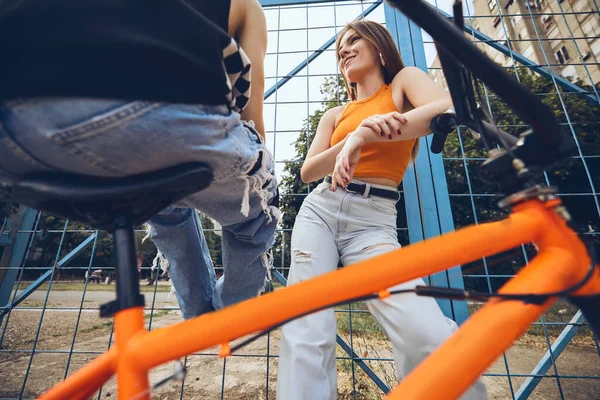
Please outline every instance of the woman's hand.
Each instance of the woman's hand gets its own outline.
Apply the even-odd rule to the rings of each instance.
[[[340,152],[336,157],[336,162],[333,173],[332,180],[332,190],[335,191],[338,186],[345,188],[350,183],[359,160],[362,148],[365,142],[364,138],[367,128],[362,127],[358,129],[347,136],[346,142]]]
[[[359,126],[359,128],[367,128],[380,136],[384,136],[391,140],[394,135],[401,135],[402,124],[406,123],[407,121],[406,117],[402,114],[396,111],[385,114],[377,114],[363,120]]]

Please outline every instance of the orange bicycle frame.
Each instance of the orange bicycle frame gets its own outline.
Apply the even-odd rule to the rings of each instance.
[[[118,312],[115,317],[116,346],[44,394],[40,399],[86,399],[116,372],[119,397],[126,399],[148,399],[148,371],[156,366],[217,345],[222,345],[227,356],[228,343],[243,336],[264,330],[307,312],[381,291],[401,283],[432,274],[528,243],[535,243],[539,254],[513,278],[500,289],[499,293],[526,293],[539,294],[562,291],[581,281],[589,273],[591,260],[584,245],[556,211],[561,200],[542,201],[529,200],[516,206],[508,219],[469,227],[406,247],[259,297],[167,327],[148,332],[144,328],[143,308],[137,307]],[[522,301],[494,298],[475,313],[444,343],[398,385],[389,395],[388,399],[456,399],[557,299],[551,298],[541,305],[526,304]],[[572,295],[600,294],[600,273],[596,270],[586,284]]]

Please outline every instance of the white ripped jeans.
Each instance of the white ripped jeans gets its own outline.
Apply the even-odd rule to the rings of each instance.
[[[350,265],[400,247],[397,239],[395,200],[372,196],[367,197],[340,189],[331,192],[329,183],[324,182],[319,185],[305,200],[296,219],[291,240],[292,261],[288,281],[288,286],[334,270],[340,261],[342,265]],[[336,321],[333,309],[328,309],[287,323],[282,329],[278,373],[277,400],[336,400],[337,390],[335,349],[336,341]],[[391,342],[399,380],[405,376],[450,336],[457,327],[455,322],[445,317],[434,299],[410,294],[400,294],[381,300],[371,300],[367,302],[368,308]],[[477,400],[488,398],[486,389],[480,378],[462,399]],[[421,278],[397,286],[393,289],[405,289],[425,284]],[[370,185],[376,187],[391,189],[385,186]]]

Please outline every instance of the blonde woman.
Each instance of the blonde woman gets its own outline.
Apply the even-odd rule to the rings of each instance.
[[[311,182],[325,178],[306,198],[295,221],[291,242],[292,260],[288,283],[291,285],[337,269],[338,263],[350,265],[400,247],[396,231],[396,203],[399,198],[398,188],[407,167],[418,151],[418,138],[430,134],[429,125],[432,118],[453,105],[449,93],[433,82],[425,72],[413,67],[405,67],[389,32],[380,24],[368,20],[348,24],[339,35],[336,44],[339,67],[351,100],[349,104],[329,110],[323,115],[301,171],[302,181]],[[280,348],[277,398],[281,400],[299,400],[336,399],[337,391],[335,349],[336,321],[333,308],[288,323],[283,327]],[[368,308],[392,343],[398,378],[404,377],[457,329],[454,321],[446,318],[434,299],[404,294],[367,302]],[[480,380],[464,396],[469,399],[488,399],[485,387]],[[405,289],[424,284],[422,278],[395,287]]]

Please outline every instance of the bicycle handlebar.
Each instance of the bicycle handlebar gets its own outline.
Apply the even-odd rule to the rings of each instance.
[[[431,151],[435,154],[441,153],[444,147],[448,134],[456,127],[456,116],[453,109],[450,108],[443,113],[433,118],[430,125],[433,135],[431,146]]]
[[[431,150],[434,154],[438,154],[442,152],[448,134],[454,130],[458,124],[457,117],[453,108],[450,108],[432,119],[430,125],[433,135],[431,146]],[[485,121],[481,121],[482,126],[480,127],[472,121],[468,121],[464,124],[472,130],[477,131],[481,128],[485,131],[477,133],[486,136],[487,140],[493,143],[502,145],[506,144],[510,146],[515,146],[519,140],[516,137]]]
[[[563,146],[568,137],[561,128],[552,111],[517,81],[485,55],[465,37],[459,29],[437,13],[435,8],[421,0],[387,0],[390,5],[398,9],[422,28],[438,43],[446,49],[462,64],[507,102],[527,124],[531,125],[535,134],[539,136],[540,142],[545,148],[540,151],[556,151]]]

